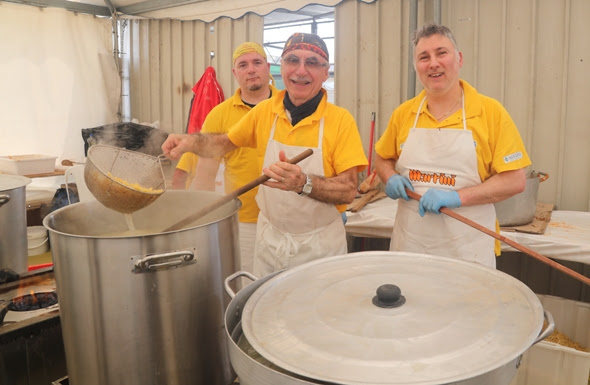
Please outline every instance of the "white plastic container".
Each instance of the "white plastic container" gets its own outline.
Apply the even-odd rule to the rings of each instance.
[[[590,366],[590,352],[585,352],[551,342],[541,341],[525,352],[520,368],[510,385],[585,385],[589,384]],[[590,349],[590,303],[579,302],[548,295],[538,295],[544,309],[549,311],[553,315],[556,329],[587,349]]]
[[[47,229],[43,226],[27,226],[28,252],[28,257],[33,256],[45,253],[45,252],[49,251],[49,244],[48,233]]]
[[[34,154],[29,155],[22,155],[0,156],[0,172],[3,173],[15,175],[29,175],[50,173],[55,171],[55,164],[57,157],[53,156]]]

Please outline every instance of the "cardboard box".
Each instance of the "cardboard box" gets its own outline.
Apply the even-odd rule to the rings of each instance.
[[[586,385],[590,384],[589,378],[590,374],[590,352],[585,352],[544,340],[532,346],[524,355],[516,375],[510,385]],[[590,350],[590,304],[546,295],[538,295],[544,309],[550,312],[554,319],[556,329],[585,348]]]
[[[0,173],[3,173],[15,175],[29,175],[50,173],[55,171],[55,164],[57,157],[53,156],[34,154],[29,155],[0,156]]]

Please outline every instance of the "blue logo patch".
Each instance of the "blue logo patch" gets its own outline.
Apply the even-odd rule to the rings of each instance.
[[[507,163],[513,162],[522,158],[523,156],[524,155],[520,152],[518,152],[505,156],[504,158],[504,162]]]

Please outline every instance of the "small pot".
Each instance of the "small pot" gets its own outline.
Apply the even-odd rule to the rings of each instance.
[[[12,175],[0,175],[0,269],[9,269],[19,274],[27,272],[28,262],[28,247],[27,234],[26,211],[26,186],[31,183],[31,179],[22,176]]]
[[[539,184],[549,178],[548,173],[531,171],[527,176],[525,190],[507,199],[494,204],[498,221],[501,226],[518,226],[528,224],[532,222],[534,218],[536,210]]]
[[[420,385],[450,384],[471,385],[508,385],[516,373],[522,354],[553,331],[554,323],[551,315],[543,310],[539,300],[528,287],[505,273],[469,262],[421,254],[379,251],[348,254],[314,261],[258,279],[234,295],[228,284],[239,276],[255,277],[245,272],[236,273],[226,279],[225,288],[232,299],[225,313],[225,324],[232,366],[243,385],[305,385],[318,384],[363,385],[407,384]],[[248,343],[257,354],[246,354]],[[550,325],[542,331],[544,317]],[[392,280],[400,285],[391,285]]]

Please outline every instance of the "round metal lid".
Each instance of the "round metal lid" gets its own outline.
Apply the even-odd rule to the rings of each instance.
[[[528,349],[539,334],[543,324],[543,309],[536,295],[525,285],[509,275],[474,263],[423,254],[377,251],[356,253],[321,259],[283,271],[259,287],[246,303],[242,316],[243,331],[249,342],[264,358],[286,370],[309,378],[341,384],[441,384],[467,379],[486,373],[511,361]],[[395,285],[402,291],[392,300],[386,296],[396,294],[396,288],[381,285]],[[375,303],[383,302],[398,305],[379,307]],[[380,286],[380,299],[375,297]]]
[[[0,174],[0,192],[22,187],[27,185],[31,183],[32,181],[30,178],[16,175]]]

